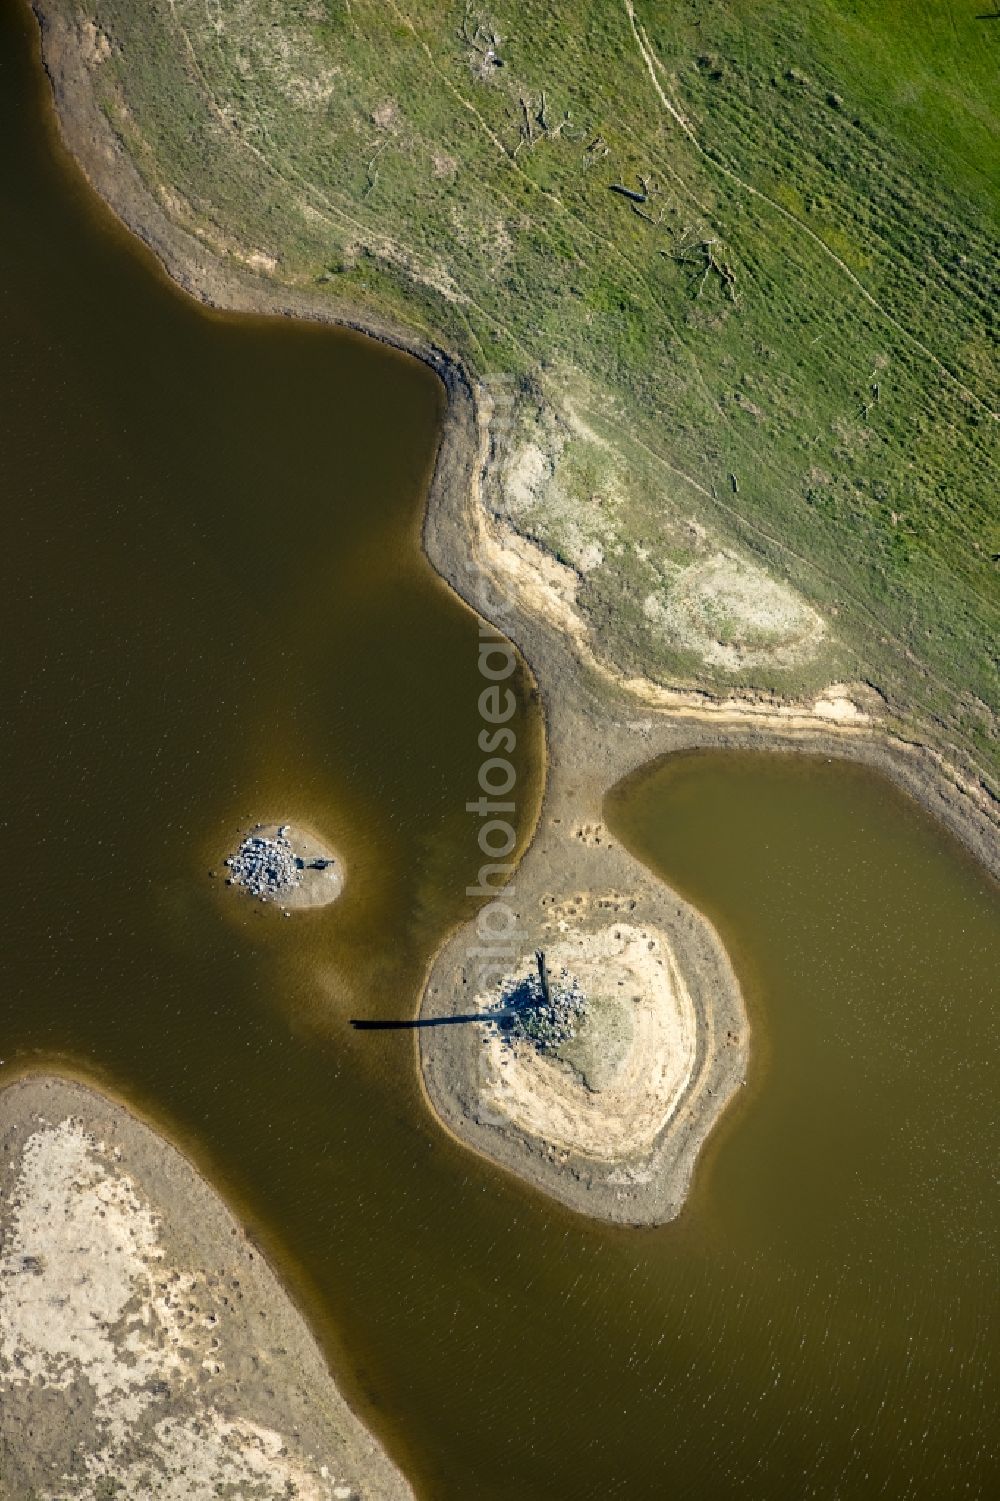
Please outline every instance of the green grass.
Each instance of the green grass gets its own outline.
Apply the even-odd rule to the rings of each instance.
[[[147,179],[172,191],[180,216],[237,255],[260,250],[279,258],[278,277],[390,312],[458,351],[477,375],[510,371],[527,380],[526,423],[573,391],[615,453],[618,551],[587,577],[579,599],[614,658],[668,680],[808,692],[834,672],[870,680],[885,695],[897,722],[925,730],[997,785],[998,597],[995,292],[998,168],[996,92],[1000,23],[978,20],[983,4],[884,0],[641,0],[636,10],[662,91],[690,125],[691,140],[661,104],[622,3],[600,0],[507,0],[469,12],[499,32],[504,66],[479,77],[478,57],[460,38],[465,5],[412,0],[147,0],[86,0],[115,45],[97,86]],[[831,626],[830,650],[800,669],[711,670],[652,631],[641,601],[684,554],[683,525],[693,516],[718,545],[749,553],[807,598]],[[737,278],[735,303],[720,278],[677,260],[684,233],[712,241]],[[594,452],[575,448],[561,482],[587,524]],[[522,97],[536,114],[544,88],[550,126],[570,115],[567,128],[522,141]],[[651,224],[608,186],[652,182]],[[556,551],[560,539],[536,517],[535,533]],[[653,565],[637,560],[634,542],[653,548]]]

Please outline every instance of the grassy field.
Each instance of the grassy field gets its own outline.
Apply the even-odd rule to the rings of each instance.
[[[981,0],[670,0],[501,0],[488,5],[396,0],[84,0],[100,96],[114,127],[169,210],[221,252],[284,279],[390,312],[459,353],[477,376],[513,376],[520,405],[490,502],[578,573],[578,600],[610,658],[670,682],[808,692],[838,675],[870,681],[900,724],[917,725],[998,786],[998,520],[995,309],[1000,23]]]

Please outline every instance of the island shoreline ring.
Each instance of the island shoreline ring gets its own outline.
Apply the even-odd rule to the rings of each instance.
[[[438,574],[482,620],[481,637],[513,642],[537,683],[545,725],[545,792],[528,847],[504,896],[520,939],[502,950],[512,984],[536,950],[556,947],[594,978],[617,962],[615,987],[631,997],[652,983],[663,991],[655,1013],[673,1018],[660,1040],[677,1067],[634,1072],[638,1052],[649,1048],[650,1032],[605,994],[600,1010],[619,1042],[620,1078],[595,1083],[578,1063],[540,1059],[535,1049],[492,1046],[478,1028],[430,1027],[414,1032],[421,1083],[431,1112],[456,1139],[585,1215],[635,1225],[662,1223],[679,1213],[701,1145],[745,1079],[750,1036],[744,1005],[728,957],[710,924],[618,844],[605,827],[604,798],[609,789],[666,754],[710,748],[757,749],[859,760],[890,778],[948,828],[997,877],[997,805],[983,786],[974,786],[928,744],[900,739],[880,727],[877,706],[863,685],[837,684],[807,703],[754,697],[717,699],[628,678],[598,658],[588,637],[568,621],[559,599],[484,502],[485,479],[502,451],[510,392],[506,377],[473,384],[458,359],[402,329],[319,295],[276,286],[226,264],[169,219],[118,145],[93,92],[90,70],[74,27],[58,7],[35,0],[43,63],[52,86],[59,136],[99,197],[153,254],[167,279],[209,309],[321,321],[379,340],[426,363],[442,380],[448,397],[423,524],[423,549]],[[476,983],[482,969],[480,915],[444,942],[428,974],[418,1015],[429,1021],[494,1006],[495,991]],[[636,1125],[641,1148],[630,1152],[623,1122],[615,1155],[594,1155],[592,1143],[628,1098],[639,1102]],[[653,961],[636,969],[639,945]],[[321,896],[334,901],[340,881]]]

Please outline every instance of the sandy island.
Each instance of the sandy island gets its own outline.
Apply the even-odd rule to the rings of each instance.
[[[0,1091],[0,1494],[40,1501],[93,1501],[112,1495],[170,1501],[227,1494],[257,1501],[295,1495],[301,1501],[402,1501],[413,1492],[340,1393],[308,1328],[268,1265],[217,1196],[184,1157],[136,1117],[87,1086],[55,1077],[30,1075]]]
[[[671,893],[605,833],[602,826],[561,825],[549,818],[506,897],[517,915],[517,929],[525,935],[505,965],[505,977],[528,973],[535,949],[542,949],[554,971],[564,969],[578,982],[587,1000],[584,1018],[571,1039],[546,1052],[520,1042],[512,1046],[494,1029],[473,1023],[419,1030],[423,1079],[435,1110],[453,1133],[501,1165],[519,1173],[573,1209],[620,1223],[649,1224],[671,1220],[681,1209],[699,1148],[745,1077],[750,1036],[740,990],[723,948],[708,922]],[[497,989],[483,983],[480,939],[474,925],[455,934],[435,961],[420,1013],[425,1020],[486,1012],[496,1005]]]
[[[702,747],[775,750],[858,759],[884,773],[944,822],[995,875],[1000,871],[1000,810],[982,782],[948,764],[939,745],[900,739],[890,732],[886,706],[864,683],[834,684],[810,702],[793,703],[751,694],[720,699],[626,676],[607,663],[574,606],[569,572],[483,505],[483,480],[504,440],[491,432],[491,400],[447,353],[401,325],[316,290],[263,279],[252,268],[220,257],[175,222],[149,190],[111,128],[95,97],[82,22],[48,0],[33,0],[62,134],[91,183],[127,226],[149,246],[175,281],[208,306],[313,319],[359,330],[419,357],[439,374],[450,396],[424,526],[424,547],[434,567],[459,595],[517,645],[536,676],[547,724],[548,778],[539,824],[508,898],[518,913],[525,952],[554,938],[591,947],[618,917],[658,946],[670,987],[650,975],[634,975],[644,1028],[669,1004],[693,1009],[696,1044],[688,1069],[689,1041],[659,1033],[662,1071],[642,1074],[635,1041],[620,1059],[617,1094],[613,1077],[599,1087],[580,1059],[520,1067],[493,1058],[477,1025],[421,1029],[419,1054],[430,1103],[446,1127],[467,1144],[582,1212],[631,1224],[668,1220],[680,1207],[698,1150],[744,1077],[749,1042],[742,1000],[729,963],[710,925],[607,837],[602,824],[604,795],[618,780],[663,754]],[[425,1019],[465,1013],[475,999],[472,925],[450,938],[432,967],[421,1007]],[[590,1038],[594,1052],[614,1046],[610,1034]],[[606,1135],[584,1126],[604,1110]]]
[[[228,885],[237,892],[288,912],[328,906],[339,898],[344,887],[345,869],[342,858],[312,831],[299,824],[272,822],[257,824],[240,836],[233,850],[222,863]]]

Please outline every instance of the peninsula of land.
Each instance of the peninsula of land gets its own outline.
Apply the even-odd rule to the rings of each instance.
[[[524,974],[534,950],[556,952],[597,1000],[570,1047],[538,1054],[529,1049],[504,1050],[473,1026],[432,1026],[419,1031],[422,1073],[432,1107],[455,1136],[582,1214],[640,1226],[671,1220],[682,1206],[699,1150],[745,1081],[751,1040],[743,999],[720,940],[707,920],[657,879],[610,835],[604,821],[604,797],[618,782],[660,756],[711,747],[845,758],[867,764],[887,776],[953,831],[994,875],[1000,876],[997,807],[985,789],[958,774],[930,747],[889,734],[877,696],[863,683],[832,685],[810,702],[779,702],[761,695],[715,701],[616,673],[598,658],[567,601],[551,587],[552,566],[482,505],[482,488],[491,458],[490,405],[456,382],[451,387],[450,421],[429,503],[424,543],[435,566],[522,650],[536,674],[546,715],[547,781],[536,833],[509,889],[497,892],[514,913],[519,945],[496,949],[512,980]],[[433,965],[420,1010],[426,1020],[490,1010],[497,992],[476,983],[483,966],[483,936],[474,921],[450,938]],[[479,433],[475,444],[455,438],[455,427]]]
[[[262,1255],[214,1192],[179,1151],[129,1112],[89,1086],[55,1076],[26,1076],[0,1090],[0,1381],[0,1491],[4,1496],[83,1501],[113,1495],[187,1501],[193,1496],[236,1495],[254,1501],[294,1495],[302,1501],[405,1501],[411,1489],[341,1395],[304,1320]]]

